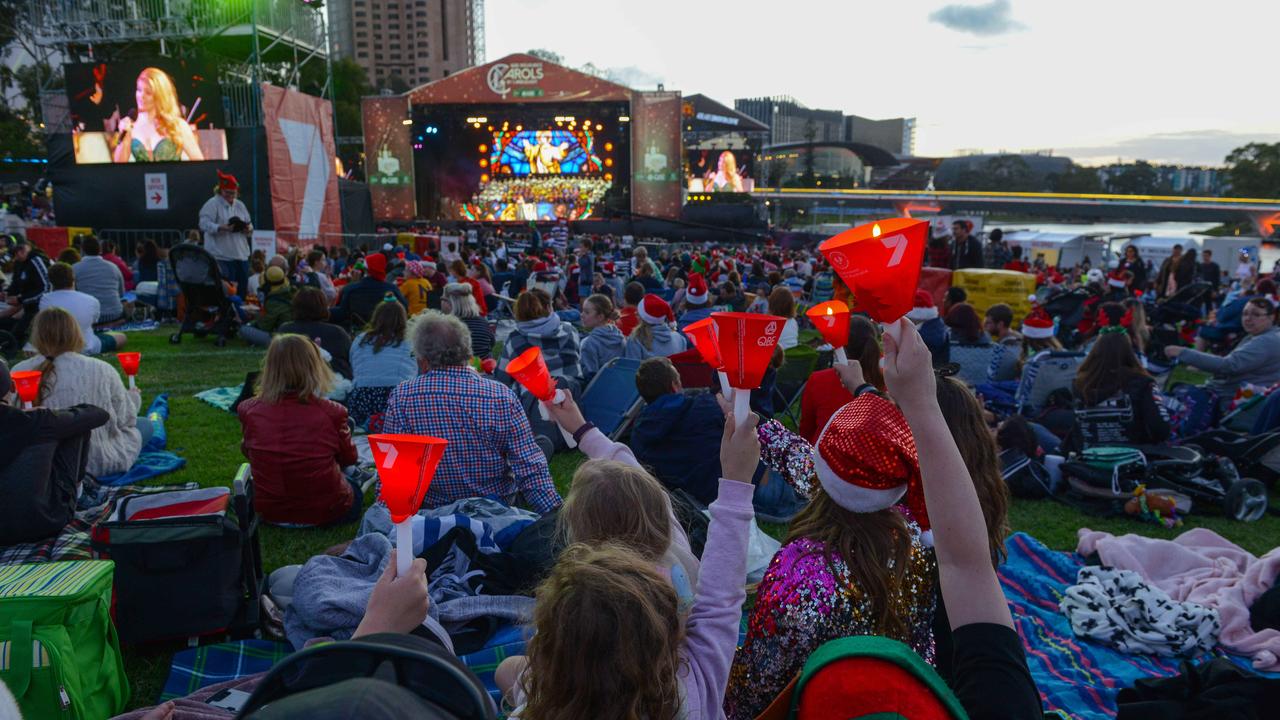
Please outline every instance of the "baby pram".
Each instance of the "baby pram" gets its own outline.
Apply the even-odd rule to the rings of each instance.
[[[1179,328],[1180,324],[1195,324],[1202,318],[1201,309],[1211,296],[1213,286],[1204,282],[1196,282],[1183,287],[1170,296],[1148,307],[1148,322],[1151,328],[1151,338],[1147,348],[1147,356],[1159,363],[1164,363],[1163,349],[1167,346],[1179,344],[1184,336]]]
[[[227,293],[215,259],[204,249],[196,245],[182,244],[172,248],[169,253],[169,260],[185,303],[185,313],[182,324],[177,333],[170,336],[170,343],[179,344],[184,333],[194,333],[198,338],[212,333],[215,337],[214,344],[219,347],[225,346],[228,336],[235,332],[238,322],[234,308]]]

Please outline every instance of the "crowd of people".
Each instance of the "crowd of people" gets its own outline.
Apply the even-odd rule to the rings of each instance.
[[[526,654],[505,660],[495,674],[511,718],[756,718],[775,704],[818,648],[845,637],[891,638],[942,680],[935,686],[913,673],[885,674],[885,685],[959,706],[972,718],[1040,718],[1041,703],[996,575],[1009,529],[1008,450],[1037,461],[1097,445],[1159,445],[1180,432],[1177,396],[1161,381],[1175,364],[1203,370],[1211,379],[1197,391],[1223,414],[1252,396],[1267,396],[1255,433],[1280,429],[1280,342],[1275,277],[1244,261],[1229,272],[1183,248],[1153,273],[1130,246],[1114,267],[1033,268],[994,231],[982,242],[963,221],[927,249],[927,264],[950,268],[999,267],[1038,273],[1031,313],[1017,318],[1008,303],[977,309],[958,285],[939,298],[924,290],[892,334],[859,313],[851,316],[844,363],[829,361],[804,384],[796,427],[784,426],[774,387],[791,349],[823,342],[805,339],[803,308],[833,298],[856,307],[856,298],[815,249],[627,244],[613,236],[569,236],[562,243],[486,231],[450,260],[389,242],[379,248],[298,248],[266,258],[219,250],[238,229],[233,187],[202,228],[204,245],[223,266],[244,341],[267,349],[236,407],[263,521],[288,528],[344,524],[362,517],[365,481],[353,434],[372,432],[432,436],[449,442],[422,503],[428,510],[483,496],[555,521],[550,562],[536,584]],[[128,314],[124,292],[159,257],[152,247],[131,268],[95,238],[84,238],[77,263],[53,262],[22,241],[8,249],[5,327],[30,346],[16,369],[42,370],[38,410],[0,407],[4,436],[34,441],[87,432],[89,474],[120,472],[132,465],[150,432],[137,395],[96,354],[125,346],[125,336],[110,329]],[[739,424],[715,382],[694,382],[701,360],[682,330],[718,310],[765,313],[785,319],[781,337],[747,422]],[[426,641],[453,651],[450,636],[426,618],[430,590],[422,558],[402,578],[389,557],[354,636],[371,641],[426,626]],[[644,402],[625,444],[609,438],[585,418],[575,399],[618,359],[638,363],[634,384]],[[1068,351],[1080,359],[1058,416],[1002,405],[1044,358]],[[760,579],[739,646],[752,517],[790,524]],[[505,371],[514,358],[536,346],[565,398],[546,409]],[[552,479],[549,458],[566,446],[565,435],[586,455],[563,498]],[[875,692],[852,685],[828,698],[846,716],[858,715]],[[686,503],[710,513],[699,537],[676,509]],[[64,491],[83,482],[77,468],[54,464]],[[1078,410],[1122,409],[1100,421],[1076,421]],[[180,699],[136,716],[165,718],[184,706]],[[0,448],[0,478],[19,455],[11,442]],[[974,348],[987,348],[976,378],[963,368]],[[10,394],[8,369],[0,365],[0,395]],[[1185,293],[1197,281],[1213,285],[1210,293]],[[279,704],[302,708],[308,690]]]

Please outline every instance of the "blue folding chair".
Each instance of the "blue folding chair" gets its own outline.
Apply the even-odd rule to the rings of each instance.
[[[635,383],[636,375],[641,362],[637,359],[616,358],[599,370],[577,401],[584,418],[612,440],[617,440],[629,427],[643,403]]]
[[[956,377],[972,387],[987,381],[989,367],[993,357],[999,346],[991,343],[983,344],[970,344],[952,343],[949,348],[949,357],[951,362],[959,365]]]

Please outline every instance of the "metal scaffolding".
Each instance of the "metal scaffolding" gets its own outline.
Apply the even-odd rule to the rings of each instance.
[[[485,5],[484,0],[468,0],[467,5],[467,20],[470,33],[470,66],[479,65],[485,63]]]

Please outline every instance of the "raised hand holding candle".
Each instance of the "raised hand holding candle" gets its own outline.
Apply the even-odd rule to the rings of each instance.
[[[825,341],[834,348],[834,359],[837,363],[846,364],[848,359],[844,348],[848,341],[850,329],[849,323],[850,310],[842,301],[834,300],[818,304],[806,311],[806,315],[820,333]]]
[[[692,342],[705,362],[716,371],[720,382],[722,393],[725,399],[733,399],[733,389],[729,383],[728,376],[724,371],[716,334],[716,325],[710,317],[687,325],[683,332]]]
[[[407,574],[414,557],[411,519],[419,510],[447,444],[447,440],[426,436],[395,434],[374,434],[367,437],[374,456],[376,470],[380,479],[380,497],[387,506],[396,528],[397,577]]]
[[[539,409],[542,420],[551,420],[546,404],[557,404],[565,400],[563,392],[557,389],[547,367],[540,348],[535,345],[509,362],[505,371],[540,402]],[[571,433],[561,426],[560,431],[569,448],[576,447]]]
[[[39,386],[42,374],[40,371],[28,370],[26,371],[13,371],[10,375],[16,390],[23,403],[24,409],[32,409],[39,392]]]
[[[128,379],[129,388],[133,390],[136,386],[134,377],[138,374],[141,354],[140,352],[123,352],[116,355],[123,371]]]
[[[717,345],[729,383],[735,390],[733,399],[735,422],[740,425],[746,421],[750,412],[750,391],[758,388],[767,370],[786,320],[782,317],[749,313],[721,312],[710,315],[715,324]]]
[[[852,292],[855,300],[853,310],[864,312],[882,325],[897,340],[895,322],[912,309],[914,294],[918,283],[928,231],[927,221],[906,218],[892,218],[851,228],[823,242],[818,248]]]

